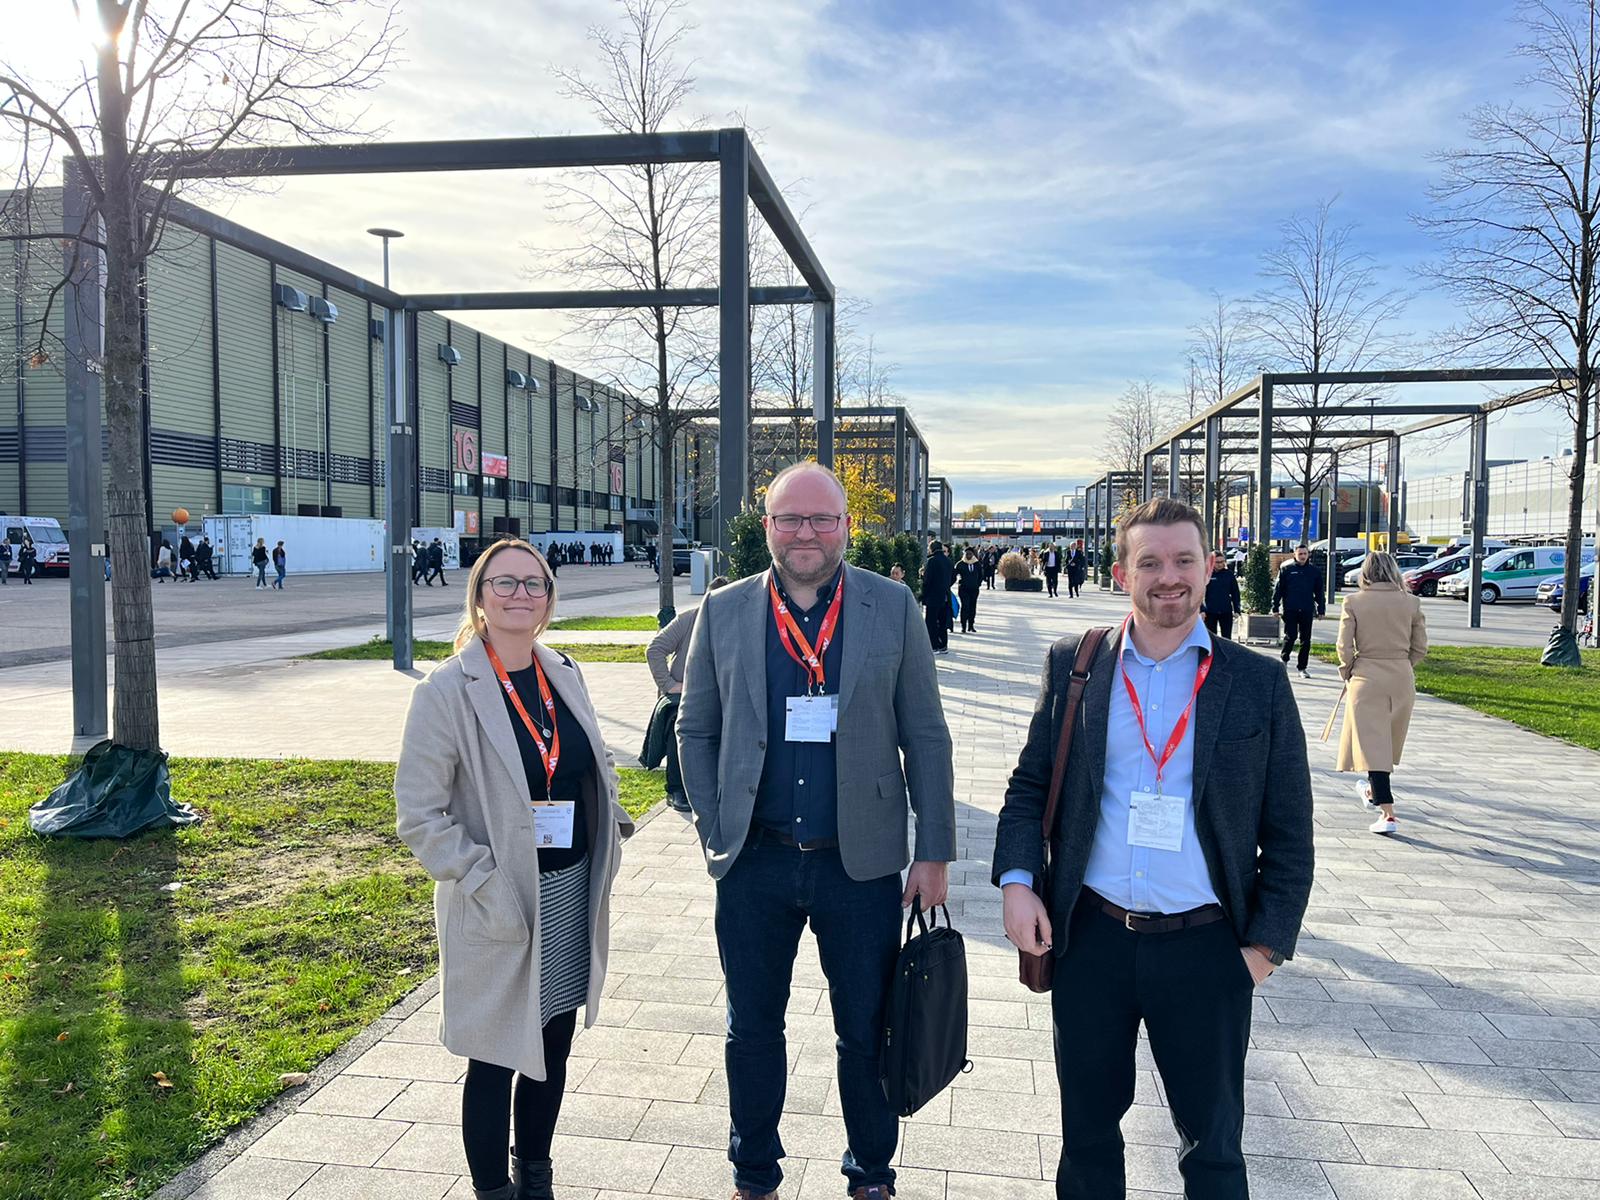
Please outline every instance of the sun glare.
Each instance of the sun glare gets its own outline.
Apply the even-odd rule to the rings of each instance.
[[[97,3],[92,0],[82,0],[76,7],[68,0],[46,0],[42,3],[28,3],[23,0],[6,0],[0,7],[6,14],[5,26],[26,36],[8,40],[12,49],[4,56],[15,66],[28,72],[29,76],[54,81],[79,77],[84,69],[92,66],[95,55],[106,41]]]

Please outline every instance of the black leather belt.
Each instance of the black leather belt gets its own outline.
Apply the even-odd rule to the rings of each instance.
[[[1179,914],[1141,914],[1124,909],[1085,887],[1081,903],[1085,903],[1109,916],[1131,932],[1158,934],[1207,925],[1225,919],[1226,914],[1219,904],[1208,904]]]
[[[820,838],[802,842],[782,831],[765,825],[754,825],[749,840],[750,844],[757,844],[763,841],[771,841],[781,845],[805,851],[839,848],[838,838]]]

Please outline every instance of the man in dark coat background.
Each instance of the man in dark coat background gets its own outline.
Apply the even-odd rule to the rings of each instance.
[[[950,593],[955,579],[953,564],[945,552],[942,542],[935,540],[930,545],[928,557],[924,564],[921,579],[921,596],[925,611],[925,621],[933,650],[939,654],[948,653],[948,636],[951,625]]]

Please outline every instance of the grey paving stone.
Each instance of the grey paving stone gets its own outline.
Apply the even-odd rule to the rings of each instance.
[[[711,1073],[709,1069],[700,1067],[686,1067],[662,1063],[623,1063],[601,1060],[588,1072],[578,1090],[617,1096],[690,1101],[698,1098]]]
[[[1279,1089],[1294,1116],[1299,1119],[1344,1122],[1380,1123],[1404,1127],[1421,1127],[1425,1122],[1407,1097],[1384,1091],[1358,1088],[1342,1088],[1279,1083]]]
[[[1479,1200],[1478,1194],[1464,1174],[1458,1171],[1435,1170],[1328,1163],[1322,1168],[1338,1200],[1461,1200]]]
[[[1333,1122],[1253,1116],[1247,1115],[1244,1126],[1243,1147],[1247,1154],[1322,1161],[1361,1161],[1361,1157],[1342,1125]]]
[[[468,1172],[459,1121],[454,1124],[417,1123],[409,1127],[404,1134],[383,1156],[376,1165],[381,1168],[411,1172],[428,1172],[458,1176]]]
[[[1576,1138],[1497,1134],[1485,1134],[1485,1141],[1513,1174],[1600,1181],[1600,1142]]]
[[[1592,1182],[1506,1174],[1488,1175],[1469,1173],[1468,1177],[1482,1200],[1594,1200],[1594,1187]]]
[[[319,1164],[251,1156],[240,1156],[191,1194],[190,1200],[288,1200],[295,1190],[320,1169]]]
[[[1444,1034],[1404,1033],[1377,1031],[1363,1031],[1360,1036],[1373,1055],[1379,1058],[1419,1062],[1428,1061],[1488,1065],[1492,1062],[1482,1048],[1470,1037]]]
[[[1539,1101],[1538,1106],[1564,1136],[1593,1139],[1600,1139],[1600,1104],[1582,1104],[1570,1102]]]
[[[1246,1155],[1246,1162],[1252,1195],[1273,1200],[1334,1200],[1334,1193],[1327,1181],[1321,1164],[1289,1158],[1255,1155]]]
[[[377,1076],[409,1080],[422,1079],[443,1082],[455,1082],[464,1077],[467,1061],[450,1053],[441,1046],[382,1041],[374,1045],[345,1070],[347,1074]]]
[[[1580,1018],[1520,1015],[1486,1012],[1487,1019],[1506,1037],[1519,1039],[1580,1042],[1587,1041],[1600,1043],[1600,1023]]]
[[[1479,1043],[1484,1052],[1496,1065],[1600,1071],[1600,1056],[1587,1046],[1575,1042],[1504,1039],[1480,1039]]]
[[[1577,1102],[1590,1103],[1600,1103],[1600,1072],[1581,1072],[1546,1070],[1544,1076],[1558,1087],[1566,1099]]]
[[[436,1124],[459,1125],[462,1103],[462,1085],[419,1080],[407,1084],[394,1100],[377,1115],[385,1119]]]
[[[1365,1058],[1302,1053],[1302,1058],[1315,1083],[1321,1086],[1367,1088],[1407,1093],[1436,1091],[1439,1087],[1425,1069],[1417,1063],[1389,1059]]]
[[[1030,1134],[933,1126],[908,1125],[903,1128],[901,1159],[906,1165],[931,1169],[1024,1178],[1040,1178],[1040,1154],[1038,1137]]]
[[[355,1166],[373,1166],[409,1128],[400,1122],[305,1113],[294,1113],[283,1119],[249,1148],[252,1156]]]
[[[557,1133],[552,1146],[552,1159],[562,1186],[571,1185],[607,1190],[648,1193],[659,1175],[671,1148],[664,1145],[603,1138],[579,1137]]]
[[[1442,1129],[1395,1129],[1380,1125],[1348,1124],[1344,1129],[1359,1152],[1360,1159],[1371,1165],[1411,1167],[1492,1174],[1505,1173],[1505,1168],[1477,1133]]]
[[[1434,1079],[1443,1093],[1461,1095],[1504,1096],[1537,1099],[1565,1099],[1560,1088],[1541,1072],[1535,1069],[1492,1066],[1486,1067],[1466,1064],[1424,1063],[1423,1067]]]
[[[293,1200],[440,1200],[451,1190],[457,1179],[456,1173],[438,1174],[406,1170],[366,1169],[329,1165],[321,1168],[294,1196]]]
[[[1432,1129],[1483,1133],[1544,1134],[1556,1132],[1556,1128],[1532,1100],[1513,1098],[1452,1095],[1414,1097],[1410,1102]]]
[[[407,1087],[406,1081],[386,1078],[346,1075],[339,1075],[330,1080],[315,1093],[301,1102],[298,1108],[300,1112],[361,1117],[375,1117]]]

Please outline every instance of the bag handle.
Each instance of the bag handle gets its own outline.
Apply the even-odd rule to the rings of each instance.
[[[944,915],[944,922],[947,929],[953,929],[947,905],[936,906],[925,911],[922,907],[920,891],[913,896],[905,931],[905,939],[908,943],[913,936],[913,928],[917,927],[922,936],[938,928],[938,914],[942,911]]]
[[[1095,627],[1086,631],[1079,641],[1069,683],[1042,823],[1044,863],[1049,865],[1051,835],[1055,822],[1067,764],[1072,744],[1077,712],[1090,675],[1093,662],[1102,644],[1111,631],[1108,627]]]

